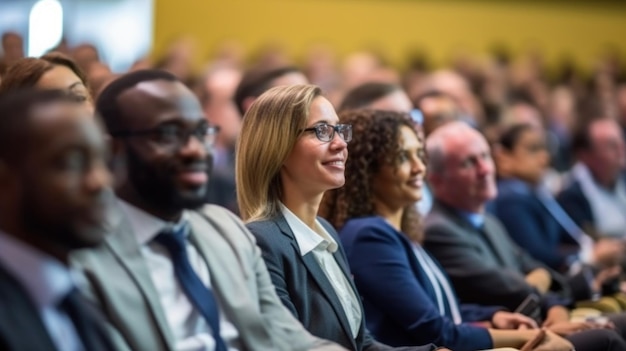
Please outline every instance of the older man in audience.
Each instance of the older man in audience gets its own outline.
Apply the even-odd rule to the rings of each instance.
[[[550,271],[514,244],[499,221],[485,212],[485,204],[495,197],[497,192],[494,173],[494,165],[487,140],[478,132],[463,122],[451,122],[441,127],[431,134],[427,141],[427,151],[429,155],[429,178],[436,200],[434,207],[425,220],[425,248],[435,256],[449,275],[462,301],[468,303],[502,305],[511,310],[517,309],[542,321],[543,325],[561,334],[566,334],[586,329],[589,325],[569,323],[569,312],[567,308],[571,302],[568,289],[561,276]],[[612,318],[621,335],[626,329],[626,320],[620,315]]]
[[[107,231],[102,226],[108,208],[110,177],[105,162],[105,142],[92,115],[75,96],[56,91],[26,91],[7,93],[0,98],[0,220],[0,348],[4,351],[41,351],[114,350],[96,313],[77,292],[74,279],[68,267],[68,258],[71,251],[101,244]]]
[[[241,221],[223,208],[213,205],[204,206],[212,158],[211,149],[217,130],[203,118],[201,105],[193,93],[172,75],[163,71],[149,70],[130,73],[112,82],[100,95],[97,102],[97,110],[103,118],[112,140],[112,162],[116,183],[117,206],[122,214],[110,223],[111,232],[101,249],[85,251],[76,256],[76,266],[82,269],[89,283],[85,288],[98,303],[128,348],[133,350],[170,351],[197,350],[282,350],[341,349],[337,345],[312,337],[280,302],[258,248]]]

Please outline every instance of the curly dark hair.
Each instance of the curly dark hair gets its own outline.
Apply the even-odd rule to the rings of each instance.
[[[376,110],[350,110],[340,113],[340,119],[341,123],[352,125],[354,138],[348,145],[348,157],[345,167],[346,182],[343,187],[326,192],[319,211],[320,216],[325,218],[339,231],[349,219],[354,218],[376,215],[374,204],[374,192],[372,188],[372,178],[376,176],[383,165],[388,164],[398,165],[401,149],[397,142],[401,127],[406,126],[414,130],[416,126],[408,114],[400,112]],[[412,241],[421,242],[423,236],[421,224],[421,218],[415,206],[411,204],[404,209],[401,229]],[[422,141],[420,134],[416,132],[417,137]]]

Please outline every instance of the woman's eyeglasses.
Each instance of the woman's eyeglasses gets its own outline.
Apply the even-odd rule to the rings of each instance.
[[[324,123],[323,124],[319,124],[309,128],[304,129],[303,132],[315,132],[316,137],[323,142],[330,142],[334,137],[336,131],[342,139],[346,142],[350,142],[352,139],[352,125],[344,124],[331,125]]]

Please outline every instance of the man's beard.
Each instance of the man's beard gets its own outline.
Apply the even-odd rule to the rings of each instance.
[[[141,198],[145,202],[151,206],[167,211],[179,211],[183,209],[195,209],[202,206],[205,202],[208,183],[194,190],[188,190],[178,189],[173,179],[175,171],[173,166],[168,167],[164,165],[161,168],[153,167],[146,162],[144,162],[131,148],[127,148],[127,170],[128,180]]]

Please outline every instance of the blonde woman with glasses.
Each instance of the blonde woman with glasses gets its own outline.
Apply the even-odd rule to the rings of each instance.
[[[255,235],[279,297],[287,308],[295,315],[312,334],[338,343],[351,350],[383,350],[391,348],[374,341],[365,327],[364,315],[358,294],[351,280],[345,255],[339,244],[337,234],[330,224],[316,215],[324,193],[328,190],[344,186],[344,165],[347,158],[347,144],[352,138],[352,126],[340,123],[333,107],[316,86],[308,85],[274,87],[257,99],[246,114],[237,147],[236,176],[240,213],[251,232]],[[429,350],[435,346],[414,347],[414,349]]]

